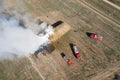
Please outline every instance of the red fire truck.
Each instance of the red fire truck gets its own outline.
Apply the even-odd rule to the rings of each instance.
[[[76,58],[80,58],[81,56],[76,46],[74,44],[73,47],[73,51]]]
[[[73,64],[72,63],[72,61],[63,53],[61,53],[61,55],[67,63],[69,65]]]
[[[90,39],[91,38],[98,40],[102,40],[104,38],[100,35],[96,35],[98,34],[91,33],[90,35]]]

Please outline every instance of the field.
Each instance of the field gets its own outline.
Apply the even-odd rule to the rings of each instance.
[[[52,20],[55,22],[59,20],[66,22],[70,25],[72,29],[59,39],[56,42],[52,43],[54,45],[55,49],[52,53],[45,56],[40,53],[39,52],[38,57],[37,59],[34,55],[30,55],[25,57],[20,58],[16,58],[12,61],[6,60],[0,62],[0,80],[113,80],[115,73],[119,74],[120,76],[120,14],[120,10],[102,0],[4,0],[2,3],[2,0],[0,6],[6,6],[6,8],[5,12],[11,14],[15,11],[21,14],[29,14],[33,15],[31,16],[37,19],[39,16],[43,21],[47,21],[45,17],[47,17],[50,19],[49,24],[51,24]],[[76,44],[81,54],[81,58],[80,59],[76,59],[73,54],[70,47],[70,43]],[[104,36],[102,41],[97,41],[93,39],[90,39],[86,34],[86,32],[93,32]],[[64,52],[73,62],[73,64],[69,66],[60,55],[61,52]],[[118,4],[112,0],[108,0],[119,6],[120,4]],[[44,19],[41,18],[43,17]]]

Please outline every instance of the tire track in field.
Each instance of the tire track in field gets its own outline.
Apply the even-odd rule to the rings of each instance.
[[[102,0],[105,2],[119,10],[120,10],[120,7],[113,3],[107,0]]]
[[[120,25],[113,21],[107,17],[103,15],[102,15],[100,11],[96,10],[96,8],[92,9],[94,8],[90,6],[87,2],[83,1],[77,0],[78,2],[89,9],[97,14],[103,18],[107,20],[113,24],[117,26],[116,27],[120,28]],[[106,32],[104,33],[110,34],[112,33],[108,33]],[[89,5],[89,6],[88,7],[88,5]],[[99,29],[100,29],[100,28],[99,27]],[[101,28],[101,30],[102,30],[102,29]]]
[[[33,59],[29,57],[31,56],[26,56],[31,63],[33,67],[42,79],[42,80],[46,80],[45,79],[39,70],[36,65],[38,64],[35,64],[33,60],[31,60]]]
[[[109,33],[108,33],[100,27],[95,24],[94,24],[96,27],[105,33],[112,38],[114,37],[110,36],[113,34]],[[91,25],[87,24],[86,24],[84,20],[79,19],[79,21],[83,22],[82,23],[87,25],[89,27],[93,27]],[[76,10],[72,9],[71,8],[72,12],[77,13],[78,13]],[[65,6],[69,8],[69,6],[68,5],[64,3]],[[100,19],[101,21],[101,22],[105,23],[105,22]],[[114,41],[113,39],[112,41]]]
[[[75,0],[80,3],[81,5],[83,5],[83,6],[94,12],[100,16],[109,21],[115,25],[120,28],[120,25],[119,22],[112,18],[110,19],[109,18],[103,15],[103,12],[100,11],[100,10],[97,10],[96,8],[90,5],[89,3],[86,2],[83,0],[80,1],[80,0]],[[111,19],[113,19],[112,21]],[[113,21],[114,20],[114,21]],[[116,22],[115,22],[116,21]]]
[[[74,12],[76,14],[79,12],[74,9],[70,8],[67,4],[64,3],[64,6],[66,6],[68,9],[71,9],[73,13]],[[99,29],[102,30],[105,33],[110,36],[112,39],[113,37],[111,36],[111,33],[108,33],[105,31],[100,27],[96,25],[95,26]],[[89,24],[86,24],[86,22],[84,20],[79,19],[80,22],[82,22],[83,24],[86,24],[86,26],[88,26],[88,27],[92,27],[92,26],[90,26]],[[106,23],[100,19],[103,23]],[[105,18],[105,17],[102,17],[102,18]],[[71,1],[71,0],[68,0]],[[76,16],[78,16],[76,15]],[[61,1],[60,2],[61,2]],[[75,17],[75,16],[74,16]],[[114,22],[113,22],[114,23]],[[117,24],[118,25],[118,24]],[[119,28],[120,28],[120,27]]]

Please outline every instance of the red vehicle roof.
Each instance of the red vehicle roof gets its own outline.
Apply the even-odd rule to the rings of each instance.
[[[95,38],[97,40],[102,40],[103,37],[99,35],[96,35]]]
[[[76,56],[78,58],[80,58],[81,54],[80,56],[80,53],[77,53]]]
[[[95,37],[95,34],[93,33],[91,33],[90,37],[93,38]]]
[[[71,65],[72,63],[71,59],[70,61],[69,59],[68,64]]]

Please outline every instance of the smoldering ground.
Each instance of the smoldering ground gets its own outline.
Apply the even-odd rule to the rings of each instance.
[[[53,30],[52,27],[47,25],[46,23],[38,24],[36,22],[32,22],[28,19],[26,19],[25,18],[25,16],[22,21],[25,23],[24,24],[21,25],[21,23],[19,19],[12,16],[13,17],[2,14],[0,14],[0,60],[7,59],[12,59],[14,56],[15,54],[18,58],[19,57],[31,54],[33,53],[38,49],[43,46],[48,45],[46,44],[50,43],[49,36],[51,34],[53,34]],[[24,19],[26,20],[25,21],[26,22],[24,22]],[[32,28],[27,28],[30,27]]]

